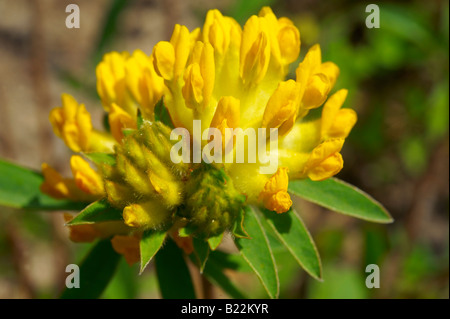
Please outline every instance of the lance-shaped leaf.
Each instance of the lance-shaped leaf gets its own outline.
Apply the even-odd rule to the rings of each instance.
[[[279,293],[279,280],[275,260],[269,244],[269,242],[265,232],[257,215],[251,207],[247,206],[245,209],[245,213],[244,226],[251,239],[241,238],[235,238],[235,242],[239,250],[243,257],[254,271],[271,298],[277,298]]]
[[[235,221],[233,228],[232,233],[235,237],[242,238],[249,238],[249,237],[245,229],[244,228],[244,211],[245,210],[241,209],[240,210]]]
[[[73,202],[68,200],[60,200],[54,199],[45,194],[41,193],[40,186],[44,180],[43,176],[39,173],[32,170],[15,165],[2,160],[0,160],[0,205],[16,208],[35,210],[78,210],[83,209],[86,205],[86,203]]]
[[[211,256],[204,270],[203,274],[210,282],[219,287],[231,297],[237,299],[245,299],[247,298],[234,284],[224,273],[224,271],[227,267],[220,258],[216,258],[218,252],[211,252],[210,256]]]
[[[88,206],[83,210],[73,219],[66,224],[71,226],[75,225],[86,224],[92,224],[100,222],[112,221],[116,221],[123,220],[121,211],[110,206],[110,205],[106,199],[102,199],[93,203]]]
[[[172,240],[168,240],[162,249],[157,254],[155,257],[156,271],[162,297],[166,299],[196,299],[195,292],[189,270],[184,259],[181,251]]]
[[[300,217],[292,208],[290,211],[282,214],[278,214],[267,210],[263,210],[265,224],[273,230],[279,239],[290,252],[303,269],[316,279],[321,280],[322,276],[322,271],[320,258],[316,247],[313,240]]]
[[[161,247],[166,237],[166,231],[148,230],[143,233],[140,243],[140,259],[141,264],[140,269],[140,274],[143,272],[149,263],[159,250]]]
[[[367,194],[354,186],[335,178],[330,178],[323,181],[312,181],[308,179],[291,181],[289,183],[289,192],[310,201],[334,211],[373,222],[384,223],[391,223],[393,219],[382,205]]]
[[[102,164],[115,165],[116,161],[116,159],[114,155],[112,154],[102,153],[98,153],[92,152],[94,153],[84,153],[85,158],[86,157],[94,163],[100,165]]]
[[[205,240],[199,239],[194,237],[193,240],[194,253],[195,257],[195,262],[198,266],[201,274],[202,273],[204,269],[210,253],[210,249],[209,244]]]
[[[91,250],[82,262],[79,268],[79,288],[66,288],[60,298],[65,299],[92,299],[99,298],[104,290],[107,286],[112,278],[115,272],[121,256],[112,249],[110,240],[106,239],[98,242]]]
[[[155,121],[159,121],[171,128],[174,128],[170,115],[164,103],[163,99],[160,99],[155,106],[154,110],[155,120]]]
[[[215,236],[210,237],[208,238],[208,242],[210,249],[214,251],[219,246],[223,239],[224,233],[222,233]]]

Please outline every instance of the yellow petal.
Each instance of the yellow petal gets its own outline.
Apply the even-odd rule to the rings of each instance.
[[[111,109],[108,115],[108,119],[111,131],[111,133],[117,142],[122,142],[124,137],[123,133],[123,129],[136,129],[137,125],[136,120],[116,104],[114,102],[111,106]]]
[[[292,80],[287,80],[289,81],[279,83],[278,87],[269,99],[263,115],[262,126],[264,128],[279,128],[279,136],[286,134],[293,126],[296,118],[296,114],[299,106],[299,84]]]
[[[75,152],[85,151],[89,151],[90,140],[92,133],[92,128],[91,117],[83,104],[78,104],[76,100],[71,96],[67,94],[62,94],[62,107],[58,107],[52,110],[50,113],[49,119],[53,127],[55,134],[63,139],[67,146]]]
[[[293,62],[298,58],[300,51],[300,34],[298,30],[294,25],[287,24],[282,26],[278,32],[277,39],[280,46],[281,56],[284,64],[289,64]]]
[[[330,177],[338,173],[342,169],[343,165],[342,157],[339,153],[344,143],[344,138],[338,138],[336,139],[330,139],[320,144],[314,149],[310,155],[308,160],[304,168],[304,174],[313,180],[322,180]]]
[[[267,33],[270,44],[271,54],[278,63],[282,64],[281,58],[280,45],[278,41],[278,34],[279,28],[278,21],[275,15],[270,7],[263,7],[259,13],[259,17],[263,17],[267,26]]]
[[[172,237],[175,242],[179,248],[183,249],[184,253],[188,255],[192,253],[194,250],[192,237],[180,237],[178,234],[178,229],[175,230],[171,232],[171,234]]]
[[[267,21],[269,34],[271,45],[271,53],[274,58],[280,65],[284,66],[293,62],[297,59],[300,51],[300,35],[298,30],[290,20],[286,18],[277,19],[270,7],[263,7],[259,13],[259,17],[264,17]]]
[[[342,169],[343,165],[343,161],[342,157],[340,153],[337,153],[327,158],[322,162],[318,165],[312,168],[308,172],[308,176],[311,180],[315,181],[319,181],[324,180],[337,174]]]
[[[130,266],[140,261],[140,239],[135,236],[128,236],[116,235],[111,239],[111,243],[114,250],[118,253],[124,256],[125,259]]]
[[[357,121],[357,115],[355,111],[351,109],[346,108],[340,110],[337,114],[335,120],[333,124],[327,133],[326,138],[346,138]]]
[[[94,170],[90,167],[89,163],[84,160],[81,156],[75,155],[71,157],[70,163],[72,171],[77,187],[86,193],[91,195],[102,196],[104,193],[103,182],[99,174]]]
[[[182,89],[182,93],[185,100],[186,104],[189,108],[193,109],[197,108],[199,104],[203,101],[203,89],[204,83],[199,64],[197,63],[193,63],[188,66],[184,74],[184,78],[185,84]]]
[[[355,124],[357,120],[357,115],[353,110],[349,109],[341,109],[347,95],[347,90],[343,89],[337,92],[331,96],[325,104],[323,108],[322,115],[322,120],[321,135],[323,139],[332,138],[346,138],[351,130]]]
[[[292,205],[292,202],[288,193],[287,194],[288,184],[288,169],[285,167],[280,167],[277,171],[266,183],[264,187],[259,196],[259,200],[262,200],[266,208],[272,211],[276,211],[278,213],[282,213],[288,211]]]
[[[240,58],[240,75],[245,85],[246,84],[251,83],[255,85],[259,83],[265,76],[269,65],[270,57],[270,45],[266,19],[255,16],[252,16],[245,24],[242,36]]]
[[[184,26],[177,24],[176,23],[170,42],[173,45],[175,58],[173,70],[173,77],[176,79],[183,73],[190,53],[190,49],[191,43],[189,30]]]
[[[132,204],[126,207],[123,211],[123,216],[125,224],[131,227],[147,228],[156,229],[160,229],[170,216],[169,212],[159,203],[155,201],[150,201],[140,204]]]
[[[267,198],[264,203],[265,207],[271,211],[274,211],[279,214],[283,213],[288,211],[292,205],[292,201],[289,194],[285,191],[280,191],[276,193]]]
[[[296,71],[297,81],[301,84],[302,88],[301,97],[302,95],[302,105],[303,109],[307,110],[318,107],[324,103],[328,94],[334,85],[339,74],[339,69],[335,64],[330,62],[322,63],[321,56],[321,51],[319,45],[314,45],[308,52],[305,57],[303,62],[299,64],[299,66]]]
[[[240,123],[240,100],[237,99],[231,96],[223,96],[219,101],[215,113],[211,122],[210,127],[220,130],[222,137],[221,145],[222,150],[226,150],[226,146],[229,141],[225,141],[225,130],[228,128],[235,128],[239,127]],[[220,149],[220,146],[217,148]],[[230,138],[233,139],[233,137]]]
[[[320,67],[320,68],[319,72],[323,74],[328,78],[330,86],[330,89],[335,85],[337,78],[339,75],[340,71],[337,65],[331,62],[324,62]]]
[[[96,239],[100,237],[100,233],[98,231],[95,227],[95,225],[87,224],[83,225],[79,225],[69,226],[69,237],[71,241],[79,243],[93,242]],[[64,216],[66,223],[72,220],[73,216],[69,214],[65,213]]]
[[[105,180],[105,190],[107,194],[108,202],[116,207],[123,208],[126,204],[135,199],[134,192],[128,185],[117,183],[109,180]]]
[[[306,87],[302,101],[304,108],[309,109],[318,107],[324,103],[326,99],[330,89],[330,84],[329,80],[326,76],[321,73],[316,74],[312,75],[307,83]]]
[[[233,19],[229,17],[225,17],[216,9],[208,11],[203,28],[202,35],[203,42],[206,44],[211,44],[218,56],[223,56],[227,53],[230,46],[238,47],[240,42],[241,30],[239,24]]]
[[[175,61],[175,51],[173,46],[170,42],[164,41],[159,41],[155,46],[152,53],[155,71],[157,72],[157,74],[166,80],[172,80],[173,76]]]
[[[67,180],[63,178],[60,174],[46,163],[42,163],[42,172],[44,176],[44,182],[41,184],[40,189],[43,193],[47,194],[54,198],[61,199],[65,199],[70,197],[70,192],[69,187],[67,183]]]
[[[213,91],[215,83],[215,71],[214,50],[211,44],[208,43],[204,44],[201,42],[197,42],[193,48],[192,59],[191,63],[198,63],[200,70],[201,75],[203,82],[203,88],[202,93],[204,108],[208,107]]]
[[[124,80],[125,74],[125,62],[128,57],[128,53],[111,52],[104,55],[103,60],[98,65],[96,69],[97,81],[97,91],[102,101],[105,110],[108,111],[112,102],[122,105],[124,103],[125,89],[125,84]]]
[[[221,13],[216,9],[212,10],[209,10],[206,17],[203,29],[203,39],[205,43],[210,43],[215,50],[220,54],[223,55],[228,48],[230,41],[230,37],[229,28],[226,21]]]
[[[219,128],[225,120],[228,128],[235,128],[239,127],[240,121],[240,101],[232,96],[223,96],[219,101],[213,118],[211,122],[210,127],[215,128]],[[221,133],[224,134],[224,132]]]
[[[136,50],[126,63],[126,72],[125,79],[127,88],[134,100],[138,103],[144,117],[153,120],[154,117],[153,112],[155,104],[160,100],[163,94],[164,86],[164,79],[157,74],[154,68],[153,60],[153,56],[148,56],[140,50]],[[130,116],[135,114],[134,111]]]

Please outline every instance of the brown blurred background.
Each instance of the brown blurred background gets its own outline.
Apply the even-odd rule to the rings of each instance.
[[[325,60],[332,60],[342,69],[336,88],[349,88],[350,94],[346,106],[356,110],[360,119],[344,148],[345,169],[337,176],[366,191],[386,206],[396,221],[390,225],[376,225],[336,214],[299,200],[300,212],[317,243],[324,267],[324,283],[317,283],[297,267],[287,255],[279,255],[282,298],[448,298],[449,204],[448,79],[448,1],[380,2],[381,29],[365,28],[365,5],[343,0],[333,2],[281,0],[248,1],[238,0],[191,1],[173,0],[94,1],[82,0],[0,0],[0,157],[37,170],[43,161],[69,174],[69,150],[53,134],[48,118],[49,111],[60,104],[60,93],[70,93],[93,114],[94,126],[101,127],[103,109],[95,91],[95,67],[105,52],[140,49],[149,54],[159,40],[168,40],[175,23],[184,24],[191,30],[202,25],[207,10],[214,8],[234,17],[242,24],[252,14],[257,14],[262,5],[270,5],[277,16],[289,16],[300,29],[302,42],[301,58],[312,44],[320,43]],[[64,286],[65,265],[80,259],[89,246],[68,242],[61,215],[57,213],[28,213],[0,207],[0,298],[55,298]],[[122,263],[115,279],[103,297],[126,298],[159,297],[152,269],[139,278],[137,269]],[[365,286],[365,264],[377,263],[381,270],[381,288],[369,290]],[[81,29],[67,29],[65,7],[71,3],[79,4],[81,14]],[[229,273],[234,278],[239,277],[252,297],[265,297],[254,275]],[[219,290],[213,296],[226,297]]]

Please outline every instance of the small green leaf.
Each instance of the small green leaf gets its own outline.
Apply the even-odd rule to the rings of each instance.
[[[243,224],[244,226],[244,211],[245,210],[241,209],[238,214],[236,220],[234,224],[233,230],[232,232],[235,237],[242,238],[249,238],[249,236],[247,232],[245,230]]]
[[[82,262],[79,270],[80,280],[80,288],[66,288],[60,298],[63,299],[92,299],[99,298],[106,287],[107,287],[115,272],[120,259],[120,255],[116,253],[112,247],[109,238],[98,242],[90,251]]]
[[[112,166],[116,164],[116,159],[114,155],[112,154],[102,153],[98,153],[92,152],[94,153],[84,153],[85,158],[86,157],[94,163],[100,165],[104,163]]]
[[[224,233],[221,233],[221,234],[214,236],[208,238],[208,243],[210,248],[214,251],[219,246],[223,239]]]
[[[320,259],[318,252],[313,240],[300,217],[292,208],[290,211],[280,214],[266,210],[263,211],[268,226],[271,227],[279,239],[290,252],[296,260],[310,275],[316,279],[321,280],[322,276],[322,271]]]
[[[289,183],[289,192],[310,201],[334,211],[373,222],[384,223],[392,223],[393,219],[382,205],[367,194],[354,186],[335,178],[330,178],[326,180],[318,182],[312,181],[308,179],[291,181]]]
[[[171,128],[174,128],[170,115],[164,103],[163,99],[159,99],[161,100],[155,105],[154,111],[155,121],[159,121]]]
[[[66,224],[71,226],[83,224],[92,224],[102,222],[123,220],[121,211],[115,208],[111,207],[106,199],[96,201],[88,206],[83,210],[73,219]]]
[[[143,123],[144,120],[140,109],[138,107],[137,112],[137,128],[140,129],[142,127]]]
[[[127,129],[123,129],[122,132],[125,138],[126,137],[127,137],[134,133],[137,130],[133,129],[125,128]]]
[[[245,272],[249,273],[253,272],[253,270],[242,256],[241,254],[229,254],[218,250],[214,251],[210,251],[209,262],[213,260],[215,264],[220,264],[222,268],[227,269],[233,270],[239,272]]]
[[[204,270],[203,275],[213,284],[219,287],[231,297],[237,299],[245,299],[247,298],[233,283],[224,273],[224,271],[226,268],[221,262],[213,257],[216,252],[211,253],[212,258],[208,262]]]
[[[67,200],[60,200],[54,199],[40,191],[40,186],[44,181],[43,176],[39,173],[7,162],[0,159],[0,205],[16,208],[19,208],[33,210],[82,210],[86,205],[86,203],[74,202]]]
[[[97,45],[93,52],[94,53],[92,57],[95,64],[99,63],[102,57],[108,44],[115,38],[118,29],[117,26],[120,25],[120,17],[127,5],[131,3],[130,1],[122,0],[115,0],[108,2],[108,5],[105,5],[104,9],[105,15],[104,21],[99,26],[99,36]]]
[[[245,209],[245,219],[244,226],[251,239],[239,238],[235,238],[236,244],[241,254],[256,274],[264,287],[271,298],[277,298],[279,293],[279,280],[275,261],[266,234],[256,213],[251,207],[247,206]]]
[[[159,252],[155,255],[156,272],[162,297],[166,299],[196,299],[195,292],[189,270],[184,259],[181,251],[172,240],[169,240]]]
[[[186,225],[188,226],[183,227],[178,230],[178,233],[179,237],[189,237],[195,230],[195,228],[194,227],[190,227],[190,225]]]
[[[143,272],[151,260],[160,249],[166,237],[166,231],[148,230],[143,233],[140,243],[140,254],[141,258],[140,275]]]
[[[206,262],[208,259],[210,251],[210,248],[208,244],[209,243],[204,240],[200,239],[194,237],[193,240],[194,252],[196,264],[197,264],[200,270],[200,273],[203,273],[204,267],[205,269]]]

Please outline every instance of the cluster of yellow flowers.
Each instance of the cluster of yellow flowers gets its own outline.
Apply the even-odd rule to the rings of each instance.
[[[100,132],[93,128],[90,115],[83,105],[67,94],[62,95],[62,107],[55,108],[49,115],[55,134],[63,139],[67,146],[76,153],[107,153],[115,156],[115,164],[98,164],[95,171],[80,155],[74,155],[71,160],[73,178],[64,178],[47,164],[43,164],[44,181],[41,190],[54,197],[89,202],[105,198],[115,207],[123,210],[123,221],[71,226],[71,238],[81,242],[114,235],[113,246],[131,262],[136,261],[139,234],[146,229],[173,225],[171,232],[175,240],[189,252],[189,244],[179,238],[176,229],[192,222],[201,229],[196,233],[208,237],[230,228],[235,216],[231,213],[242,205],[260,205],[280,214],[290,209],[292,202],[288,193],[288,179],[308,178],[321,181],[341,171],[343,162],[340,152],[346,138],[356,121],[355,111],[342,107],[347,94],[347,90],[340,90],[326,100],[340,72],[333,62],[322,62],[320,47],[316,45],[311,48],[296,69],[296,79],[285,80],[290,64],[298,59],[300,51],[300,33],[289,19],[276,17],[270,8],[264,7],[259,14],[248,19],[243,28],[232,18],[223,16],[218,10],[208,11],[202,31],[199,27],[191,32],[184,26],[176,25],[170,41],[161,41],[154,47],[151,57],[138,50],[132,54],[113,52],[105,55],[102,62],[97,66],[97,90],[109,119],[110,132]],[[173,127],[184,127],[192,133],[194,120],[201,120],[202,130],[213,127],[223,131],[227,128],[278,128],[278,171],[272,176],[259,173],[260,163],[194,164],[173,164],[170,160],[170,128],[155,117],[155,107],[162,98]],[[323,105],[322,117],[307,116],[309,111]],[[221,214],[229,216],[215,228],[206,225],[217,221]]]

